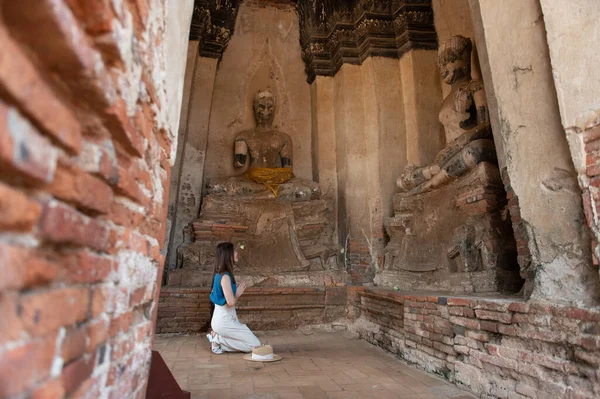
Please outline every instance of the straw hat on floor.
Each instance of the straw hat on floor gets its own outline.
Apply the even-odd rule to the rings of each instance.
[[[244,355],[244,359],[249,361],[266,362],[275,362],[281,360],[281,356],[277,355],[273,353],[273,349],[271,345],[263,345],[253,349],[251,354]]]

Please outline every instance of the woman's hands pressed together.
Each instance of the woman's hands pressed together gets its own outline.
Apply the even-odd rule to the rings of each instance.
[[[236,289],[236,298],[239,298],[244,292],[248,286],[248,282],[245,280],[243,281],[242,281]]]

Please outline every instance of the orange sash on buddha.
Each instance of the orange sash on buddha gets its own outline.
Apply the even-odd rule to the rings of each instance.
[[[245,177],[249,180],[263,185],[273,192],[276,198],[278,197],[278,191],[279,185],[286,182],[294,177],[293,170],[290,168],[251,168],[245,173]]]

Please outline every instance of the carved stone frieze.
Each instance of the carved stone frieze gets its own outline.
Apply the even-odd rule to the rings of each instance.
[[[195,0],[195,4],[189,36],[190,40],[198,40],[200,56],[220,59],[233,33],[237,12],[242,0]]]
[[[299,0],[298,5],[300,28],[300,42],[302,50],[302,57],[305,63],[308,83],[312,82],[316,75],[333,76],[343,63],[361,64],[368,56],[381,56],[397,58],[410,49],[437,49],[437,37],[434,26],[431,0]]]

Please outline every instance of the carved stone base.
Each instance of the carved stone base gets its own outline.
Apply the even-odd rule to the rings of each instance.
[[[167,284],[171,286],[207,286],[211,284],[216,246],[219,242],[230,241],[235,244],[240,256],[235,271],[236,275],[250,278],[254,285],[261,283],[273,286],[323,285],[346,282],[346,273],[341,271],[337,261],[341,251],[335,240],[334,217],[330,203],[323,199],[299,201],[291,200],[258,199],[251,196],[230,196],[223,193],[205,195],[200,216],[192,225],[195,241],[178,248],[179,269],[169,271]]]
[[[395,287],[403,290],[444,291],[454,293],[496,292],[517,292],[522,284],[516,259],[516,248],[510,220],[501,211],[507,200],[497,165],[480,162],[472,172],[435,191],[409,196],[397,193],[394,197],[394,217],[385,221],[385,227],[391,239],[386,249],[384,268],[374,281],[378,284]]]

